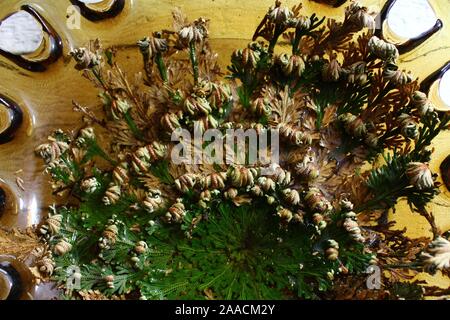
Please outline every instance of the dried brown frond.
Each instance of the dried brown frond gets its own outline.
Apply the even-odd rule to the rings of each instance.
[[[337,300],[386,300],[391,298],[391,295],[388,289],[383,287],[379,289],[368,289],[366,281],[367,281],[367,277],[361,276],[348,275],[338,279],[335,284],[333,290],[326,295],[326,299]],[[385,277],[382,278],[382,283],[386,283],[385,281]]]
[[[300,118],[301,110],[305,105],[305,101],[299,100],[295,100],[290,96],[288,87],[284,89],[286,90],[276,93],[272,91],[268,91],[268,96],[271,102],[272,109],[273,113],[272,119],[277,123],[297,124]]]
[[[173,28],[176,32],[177,31],[181,30],[181,28],[190,23],[187,17],[181,9],[182,8],[177,7],[172,11],[173,23]]]
[[[20,231],[17,229],[8,230],[0,227],[0,250],[1,254],[14,256],[23,261],[30,256],[31,252],[36,248],[42,246],[34,230],[28,227],[25,231]]]

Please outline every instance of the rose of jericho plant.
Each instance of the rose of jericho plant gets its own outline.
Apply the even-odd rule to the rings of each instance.
[[[115,50],[103,49],[97,40],[87,48],[80,48],[71,53],[78,69],[98,88],[103,108],[100,113],[75,103],[73,108],[83,114],[83,128],[75,133],[56,131],[36,151],[44,159],[47,173],[52,177],[54,192],[67,198],[66,203],[51,207],[48,218],[39,226],[38,231],[45,246],[35,265],[43,279],[57,281],[69,297],[82,298],[92,296],[152,299],[286,299],[342,297],[351,290],[345,297],[397,297],[416,288],[418,284],[404,285],[413,272],[448,272],[450,264],[450,243],[436,225],[427,205],[439,192],[439,184],[427,165],[432,154],[431,143],[441,130],[448,129],[449,116],[436,113],[426,94],[418,91],[418,80],[397,65],[398,52],[395,46],[373,36],[374,18],[365,7],[353,2],[345,9],[344,21],[301,15],[301,4],[289,10],[278,1],[267,12],[247,47],[233,51],[226,78],[219,68],[208,41],[208,20],[201,18],[190,23],[179,10],[174,11],[174,29],[158,31],[137,43],[144,62],[143,72],[130,78],[115,61]],[[203,132],[212,128],[223,132],[231,128],[280,133],[280,161],[276,164],[215,163],[175,164],[170,156],[177,143],[170,139],[173,132],[180,129]],[[402,231],[394,231],[385,214],[401,199],[406,199],[412,212],[426,217],[435,238],[408,239]],[[367,267],[374,264],[383,269],[383,289],[372,291],[361,287]],[[72,276],[80,280],[80,288],[68,288],[66,269],[77,265],[80,271]],[[276,46],[282,38],[290,50]],[[269,166],[271,174],[261,174]]]

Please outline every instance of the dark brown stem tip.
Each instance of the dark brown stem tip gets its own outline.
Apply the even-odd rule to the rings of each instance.
[[[9,142],[13,139],[15,134],[20,127],[23,121],[23,115],[22,111],[19,106],[7,97],[0,94],[0,109],[4,109],[6,115],[9,119],[4,119],[8,125],[1,129],[0,127],[0,145]]]
[[[436,223],[434,215],[430,212],[429,212],[424,208],[422,208],[419,212],[419,214],[425,218],[427,220],[431,227],[434,239],[441,235],[441,232]]]

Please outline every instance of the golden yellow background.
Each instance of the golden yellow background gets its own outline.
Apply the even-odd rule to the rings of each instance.
[[[66,59],[61,59],[43,73],[29,73],[0,56],[0,93],[6,94],[21,105],[26,113],[26,120],[16,137],[11,143],[0,145],[0,183],[9,187],[16,198],[15,204],[10,204],[8,212],[0,219],[2,225],[23,227],[38,223],[51,199],[48,183],[42,174],[42,164],[33,154],[34,147],[44,140],[50,131],[57,128],[75,128],[79,122],[80,116],[72,111],[71,101],[75,100],[84,105],[95,107],[98,103],[95,89],[68,64]],[[255,28],[274,0],[135,0],[129,1],[124,12],[116,18],[95,23],[82,18],[80,30],[69,30],[66,25],[66,13],[69,1],[33,0],[31,4],[53,25],[64,41],[64,53],[66,57],[72,48],[85,45],[91,39],[100,38],[105,46],[116,45],[125,46],[134,44],[140,39],[154,31],[171,27],[171,10],[176,6],[181,7],[190,18],[202,16],[211,19],[211,44],[220,56],[220,63],[225,68],[233,49],[245,46],[251,37]],[[402,68],[413,71],[414,75],[422,79],[441,67],[450,57],[450,29],[450,0],[429,0],[438,17],[444,21],[444,29],[413,51],[401,56],[400,63]],[[423,218],[410,212],[403,203],[391,217],[397,221],[397,228],[407,227],[409,236],[431,236],[429,226]],[[442,187],[443,192],[429,208],[435,215],[439,226],[444,230],[450,229],[450,193]],[[443,133],[435,141],[436,150],[431,165],[434,172],[438,172],[439,165],[450,152],[450,133]],[[344,7],[334,9],[308,0],[304,0],[303,14],[315,13],[339,19],[343,17]],[[120,55],[121,63],[125,64],[129,73],[139,70],[143,66],[135,48],[127,48]],[[0,8],[0,19],[19,9],[22,4],[30,4],[31,1],[2,1]],[[450,287],[450,280],[435,276],[426,276],[430,283],[446,287]],[[379,0],[365,0],[363,4],[380,10],[385,1]],[[17,176],[24,180],[25,191],[21,190],[16,183]],[[299,0],[285,0],[284,4],[290,6],[298,4]]]

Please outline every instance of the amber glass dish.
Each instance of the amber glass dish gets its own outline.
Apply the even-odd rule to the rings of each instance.
[[[25,56],[16,56],[0,51],[0,133],[9,130],[0,140],[0,200],[7,199],[0,209],[0,228],[23,228],[37,224],[47,212],[46,208],[54,201],[49,183],[43,172],[42,162],[34,155],[34,148],[43,141],[52,129],[76,129],[80,121],[80,115],[72,111],[72,100],[93,107],[98,106],[97,93],[88,81],[82,78],[67,58],[72,49],[84,45],[91,39],[99,38],[106,47],[117,46],[119,61],[129,74],[142,69],[142,62],[136,47],[136,41],[162,28],[170,28],[172,7],[179,5],[189,17],[205,16],[211,19],[211,45],[220,55],[219,59],[224,71],[232,50],[244,46],[251,38],[254,29],[273,0],[251,0],[247,1],[227,0],[208,1],[204,0],[178,0],[164,1],[146,0],[102,1],[95,5],[81,6],[80,29],[72,28],[69,20],[73,18],[69,6],[81,3],[77,1],[21,0],[2,1],[0,8],[0,21],[20,10],[27,10],[42,24],[45,40],[36,53]],[[430,0],[430,4],[441,22],[436,30],[411,44],[407,39],[395,38],[381,15],[379,20],[384,28],[379,33],[390,41],[404,44],[399,61],[401,68],[413,71],[430,92],[438,109],[444,112],[450,109],[439,97],[438,90],[440,72],[450,59],[450,35],[450,1]],[[429,228],[422,217],[404,213],[405,204],[400,203],[396,211],[390,216],[397,221],[397,228],[408,227],[409,236],[430,236]],[[448,214],[450,202],[450,193],[443,184],[441,195],[430,205],[439,226],[444,230],[450,229],[450,218]],[[439,166],[450,153],[450,132],[444,132],[434,142],[436,150],[430,167],[435,172],[439,172]],[[306,15],[315,12],[322,16],[339,18],[343,16],[343,7],[335,7],[307,0],[303,0],[303,9]],[[390,5],[395,5],[395,1],[373,0],[363,0],[363,4],[380,11],[384,8],[386,15]],[[450,284],[437,277],[425,276],[430,283],[447,288]],[[298,0],[285,0],[285,4],[292,7]]]

